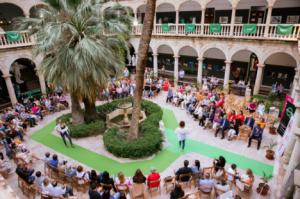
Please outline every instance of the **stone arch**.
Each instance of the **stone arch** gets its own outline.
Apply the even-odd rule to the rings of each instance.
[[[156,8],[156,13],[157,11],[157,10],[160,6],[164,4],[168,4],[172,6],[174,8],[174,12],[176,10],[178,10],[178,5],[175,1],[174,3],[174,0],[163,0],[165,1],[161,1],[157,3]]]
[[[210,0],[206,1],[206,7],[207,7],[212,3],[215,1],[218,1],[216,0]],[[227,0],[224,2],[224,0],[221,0],[226,4],[227,3],[229,3],[231,8],[232,4],[231,0]]]
[[[200,2],[196,0],[186,0],[182,2],[180,2],[179,6],[178,4],[178,9],[179,11],[181,7],[185,4],[192,3],[193,4],[197,4],[201,7],[200,8],[202,7]]]
[[[258,48],[250,46],[241,46],[237,48],[231,48],[231,49],[228,54],[228,60],[232,61],[233,56],[239,52],[244,50],[247,51],[251,52],[255,54],[256,54],[257,58],[259,62],[262,60],[262,53]]]
[[[158,67],[159,69],[164,68],[166,70],[170,71],[174,71],[174,50],[171,46],[173,45],[166,44],[162,44],[158,46],[157,45],[156,51],[158,55]]]
[[[13,30],[13,20],[18,17],[23,17],[25,16],[25,12],[23,8],[17,4],[15,4],[12,2],[1,2],[0,4],[1,20],[1,26],[5,31],[9,31]]]
[[[166,47],[171,50],[173,55],[174,55],[174,49],[172,49],[171,45],[167,44],[162,44],[158,46],[157,45],[156,52],[157,53],[159,53],[159,49],[163,47]]]
[[[17,7],[21,10],[22,10],[24,16],[25,16],[27,12],[26,11],[22,5],[19,4],[21,3],[16,0],[3,0],[5,1],[1,1],[0,5],[3,4],[10,4]]]
[[[268,58],[273,55],[279,53],[287,54],[288,55],[292,58],[293,58],[296,63],[296,66],[299,66],[300,65],[299,61],[300,63],[300,60],[298,59],[300,59],[298,55],[296,55],[288,49],[285,51],[284,51],[281,49],[277,49],[275,50],[266,52],[262,58],[262,59],[261,63],[265,63]]]
[[[180,52],[184,49],[186,48],[190,48],[195,52],[196,56],[197,57],[198,57],[198,53],[197,48],[196,50],[193,46],[189,45],[183,45],[185,46],[181,46],[178,51],[178,55],[180,56]]]
[[[35,12],[39,10],[37,9],[48,9],[48,5],[41,2],[41,3],[36,4],[32,6],[29,10],[29,13],[31,18],[36,17],[42,17],[40,16],[36,16],[36,13]]]
[[[230,58],[226,52],[228,52],[228,46],[224,45],[220,45],[216,43],[212,43],[214,44],[210,44],[203,46],[200,50],[199,57],[203,57],[206,51],[209,51],[207,50],[215,48],[221,51],[225,57],[225,60],[231,60],[228,58]]]
[[[30,60],[32,60],[35,64],[36,66],[36,63],[34,61],[34,56],[33,58],[32,53],[28,52],[23,52],[25,53],[17,53],[13,55],[15,56],[9,56],[6,60],[6,65],[9,66],[9,71],[11,66],[16,60],[24,58]]]

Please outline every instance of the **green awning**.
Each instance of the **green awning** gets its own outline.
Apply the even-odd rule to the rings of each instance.
[[[162,24],[162,32],[170,32],[170,28],[169,24]]]
[[[255,24],[244,24],[242,29],[242,33],[245,34],[256,34],[257,30],[257,25]]]
[[[8,42],[16,42],[21,40],[21,34],[18,32],[6,32],[5,35],[6,33],[6,38]]]
[[[282,35],[288,35],[292,34],[293,29],[293,25],[291,24],[278,24],[276,28],[276,33]]]
[[[192,33],[196,31],[196,25],[194,24],[185,24],[185,32],[188,33]]]
[[[209,24],[209,27],[210,33],[221,33],[222,26],[220,25],[222,24]]]

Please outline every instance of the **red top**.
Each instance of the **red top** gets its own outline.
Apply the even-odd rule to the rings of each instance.
[[[157,187],[160,185],[160,182],[152,182],[150,181],[155,181],[160,179],[160,177],[159,173],[152,173],[148,175],[147,181],[148,187],[152,188]]]
[[[241,122],[242,125],[244,123],[244,119],[245,119],[244,115],[240,114],[238,114],[237,116],[236,114],[236,119],[239,119]]]
[[[236,119],[236,115],[231,113],[229,113],[228,116],[228,120],[231,122],[235,120]]]

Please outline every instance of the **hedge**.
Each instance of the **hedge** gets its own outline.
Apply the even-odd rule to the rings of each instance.
[[[120,130],[116,128],[108,129],[103,137],[104,144],[107,150],[116,156],[120,157],[131,158],[138,158],[150,156],[157,152],[161,149],[163,138],[161,133],[159,129],[159,122],[162,118],[163,113],[161,108],[157,105],[149,101],[143,100],[142,103],[142,109],[146,112],[147,117],[144,121],[140,123],[139,128],[139,137],[135,140],[130,141],[126,140],[127,133]],[[132,99],[127,97],[127,99],[114,101],[114,102],[106,104],[97,108],[99,111],[103,111],[102,113],[116,109],[117,104],[123,101],[127,101]]]
[[[94,122],[81,124],[77,125],[72,125],[70,122],[71,114],[69,113],[70,114],[65,114],[57,119],[67,123],[68,126],[70,130],[70,136],[74,138],[80,138],[98,135],[104,133],[106,129],[105,121],[100,119]]]

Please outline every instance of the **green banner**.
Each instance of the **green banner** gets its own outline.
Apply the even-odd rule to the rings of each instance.
[[[222,24],[210,24],[209,27],[210,33],[221,33],[222,26],[220,25]]]
[[[255,24],[244,24],[242,29],[242,33],[245,34],[256,34],[257,30],[257,25]]]
[[[162,24],[162,32],[170,32],[170,28],[169,24]]]
[[[185,24],[185,32],[188,33],[192,33],[196,31],[196,25],[194,24]]]
[[[6,32],[6,38],[8,42],[16,42],[21,40],[21,34],[18,32]]]
[[[282,35],[288,35],[292,34],[293,29],[293,25],[291,24],[281,24],[277,25],[276,29],[276,33]]]

